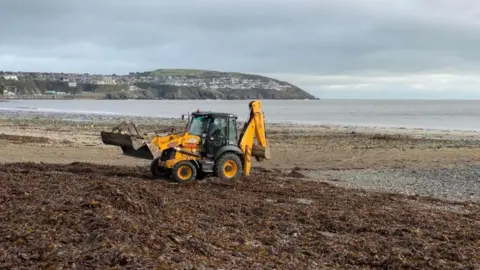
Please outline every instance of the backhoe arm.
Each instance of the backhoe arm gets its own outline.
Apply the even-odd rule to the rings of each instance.
[[[253,156],[259,161],[266,159],[270,159],[270,154],[266,134],[265,124],[264,119],[264,115],[262,111],[262,106],[260,101],[253,101],[249,103],[250,111],[250,117],[246,123],[243,129],[241,137],[239,141],[239,145],[240,149],[244,152],[244,176],[250,176],[251,164],[252,164],[251,157]],[[254,145],[255,136],[259,145]]]

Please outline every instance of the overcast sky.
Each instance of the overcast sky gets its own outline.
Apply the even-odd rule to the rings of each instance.
[[[179,0],[2,0],[0,6],[0,70],[11,71],[81,72],[109,74],[123,74],[133,71],[143,71],[161,68],[190,68],[255,73],[290,82],[321,98],[480,98],[480,1],[474,0],[230,0]]]

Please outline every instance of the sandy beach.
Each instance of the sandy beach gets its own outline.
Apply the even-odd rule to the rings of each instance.
[[[480,133],[464,131],[406,129],[312,125],[268,125],[268,137],[273,159],[261,163],[255,162],[252,176],[227,184],[210,177],[185,186],[149,179],[149,162],[121,155],[120,149],[102,144],[99,134],[101,130],[108,130],[123,120],[132,120],[143,129],[157,129],[174,126],[180,131],[184,124],[181,120],[115,117],[111,116],[82,116],[83,121],[68,121],[69,115],[3,112],[0,118],[1,164],[0,208],[5,220],[0,227],[5,237],[0,244],[0,267],[94,267],[125,266],[153,268],[160,265],[174,269],[185,267],[242,269],[263,266],[290,269],[405,267],[423,268],[476,269],[480,266],[480,177]]]

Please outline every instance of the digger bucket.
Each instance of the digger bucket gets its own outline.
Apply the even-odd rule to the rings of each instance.
[[[152,160],[154,159],[154,155],[150,146],[150,142],[147,142],[143,139],[141,139],[133,135],[126,134],[122,134],[117,132],[111,132],[101,131],[101,136],[103,144],[118,146],[122,149],[124,155],[138,158]]]

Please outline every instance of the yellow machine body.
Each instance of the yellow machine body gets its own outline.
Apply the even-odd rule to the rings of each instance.
[[[152,160],[150,168],[153,175],[158,177],[170,175],[178,182],[185,183],[194,180],[198,173],[207,173],[211,172],[215,175],[228,180],[236,178],[241,175],[250,176],[252,157],[259,161],[271,158],[266,133],[264,117],[260,101],[253,101],[249,103],[250,115],[242,130],[237,129],[237,116],[229,113],[202,112],[198,111],[190,115],[184,134],[174,134],[156,135],[148,139],[144,136],[121,134],[117,132],[102,132],[102,140],[107,144],[120,146],[126,155]],[[131,129],[136,129],[135,125],[131,124]]]

